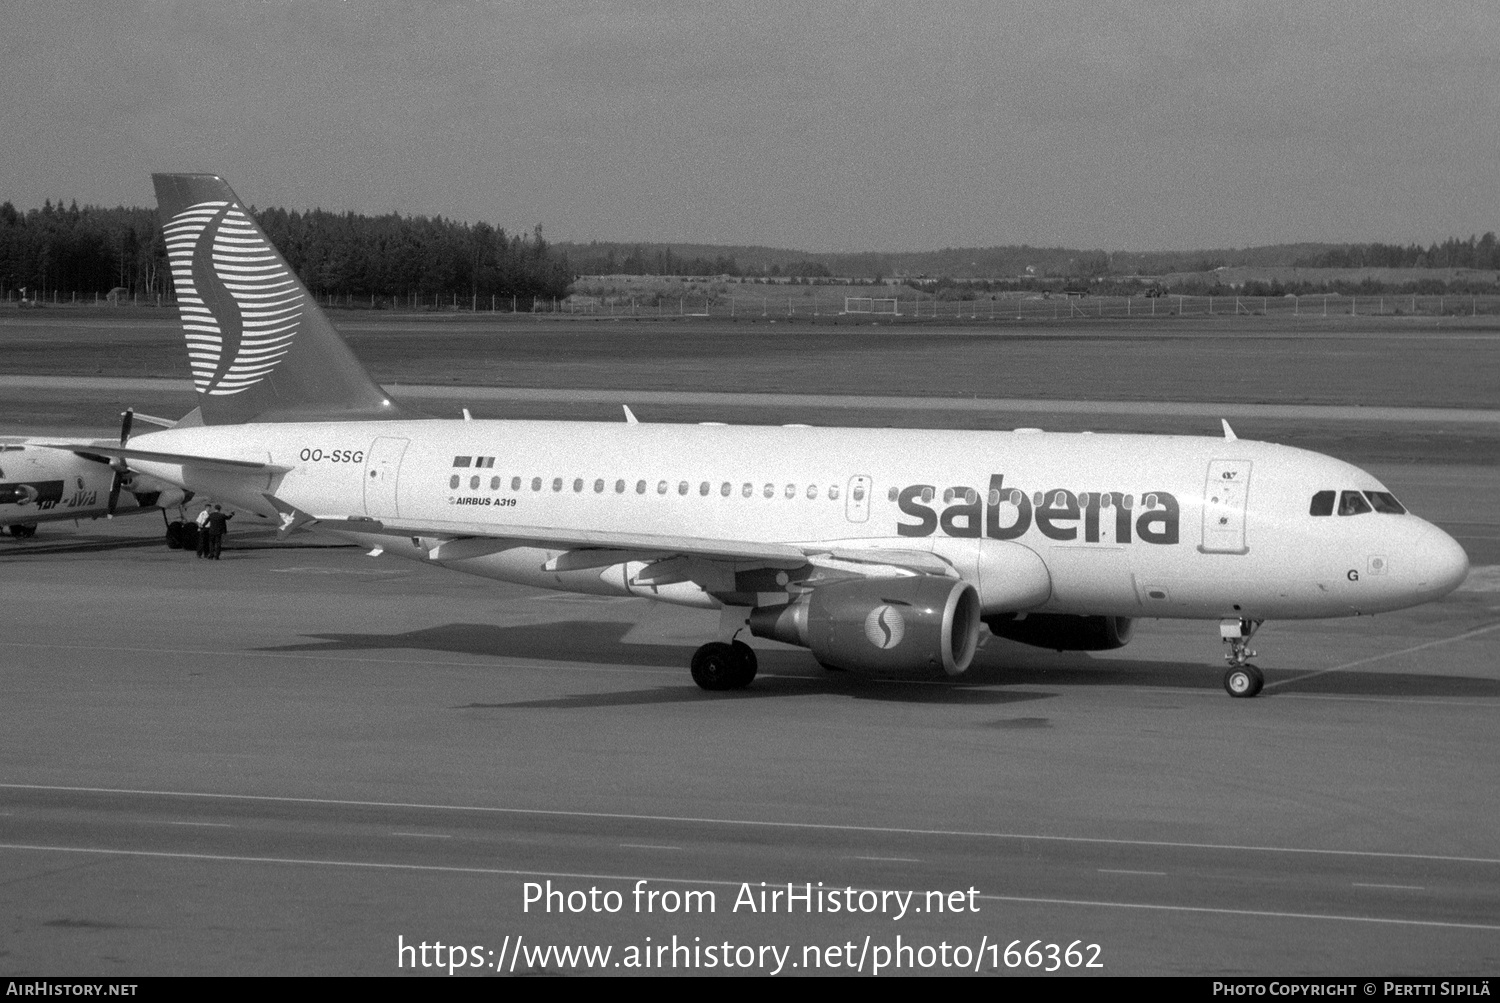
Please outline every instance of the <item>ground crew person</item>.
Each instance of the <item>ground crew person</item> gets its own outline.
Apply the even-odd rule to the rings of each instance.
[[[234,515],[224,515],[221,506],[216,504],[207,519],[207,527],[209,543],[208,558],[219,561],[224,537],[227,532],[227,523]]]

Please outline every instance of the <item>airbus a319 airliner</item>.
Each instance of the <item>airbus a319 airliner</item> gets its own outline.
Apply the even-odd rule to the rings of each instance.
[[[1217,620],[1229,664],[1223,683],[1231,696],[1253,697],[1264,683],[1248,641],[1266,619],[1342,617],[1397,609],[1434,600],[1460,585],[1469,567],[1464,551],[1442,530],[1408,512],[1377,479],[1348,463],[1296,448],[1223,437],[662,424],[623,422],[437,420],[404,416],[363,369],[229,186],[214,175],[156,175],[154,179],[203,425],[150,432],[117,449],[92,448],[155,478],[279,519],[285,531],[315,524],[383,554],[443,565],[469,574],[570,592],[631,596],[723,610],[724,640],[703,645],[692,657],[692,677],[706,690],[745,687],[755,676],[757,658],[740,633],[805,646],[822,665],[861,674],[962,674],[974,658],[980,631],[1058,650],[1103,650],[1125,645],[1137,617]]]

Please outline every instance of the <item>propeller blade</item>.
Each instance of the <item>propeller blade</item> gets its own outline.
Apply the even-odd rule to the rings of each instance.
[[[115,513],[118,500],[124,477],[124,472],[118,469],[114,470],[107,505],[107,516],[112,517]]]
[[[127,445],[131,432],[135,415],[132,408],[127,408],[122,414],[122,421],[120,437],[120,444],[122,447]]]

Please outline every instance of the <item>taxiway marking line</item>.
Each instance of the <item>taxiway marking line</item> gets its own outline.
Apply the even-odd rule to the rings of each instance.
[[[1352,883],[1352,887],[1372,888],[1381,889],[1414,890],[1425,890],[1423,886],[1413,886],[1393,884],[1363,883]]]
[[[213,862],[333,867],[375,870],[388,870],[509,877],[543,877],[579,880],[599,880],[620,882],[653,881],[663,883],[718,886],[740,888],[744,882],[713,879],[643,877],[636,875],[596,874],[359,861],[247,856],[23,844],[0,844],[0,850],[86,854]],[[1382,917],[1140,903],[980,894],[976,898],[997,902],[1196,913],[1262,918],[1362,923],[1500,932],[1500,925]]]
[[[892,857],[872,856],[855,856],[850,859],[879,862],[921,862],[919,858]]]
[[[1167,872],[1118,869],[1109,869],[1099,868],[1098,873],[1104,873],[1130,875],[1151,876],[1166,876]]]
[[[388,383],[383,386],[392,397],[411,400],[461,400],[466,402],[577,403],[617,406],[623,403],[750,408],[809,407],[839,409],[1007,412],[1194,417],[1223,417],[1500,424],[1500,409],[1255,403],[1244,402],[1046,399],[790,393],[741,393],[701,391],[431,385]],[[0,387],[27,390],[190,392],[194,389],[190,380],[152,378],[7,375],[0,375]],[[1493,335],[1446,336],[1453,340],[1493,340]]]
[[[651,850],[657,850],[680,851],[683,847],[666,845],[648,844],[635,844],[628,843],[619,845],[623,848],[635,848]]]
[[[450,834],[423,833],[415,832],[394,831],[389,835],[401,837],[429,838],[436,839],[450,839],[454,837]]]
[[[219,827],[228,828],[233,826],[231,824],[223,823],[213,823],[180,821],[161,821],[156,824],[195,827]]]
[[[1404,649],[1372,656],[1322,670],[1317,670],[1287,679],[1265,684],[1264,689],[1270,689],[1322,675],[1386,659],[1408,654],[1487,633],[1500,628],[1500,622],[1495,622],[1483,627],[1468,631],[1451,637],[1439,639]]]
[[[389,808],[550,817],[792,829],[819,831],[1013,840],[1186,849],[1340,856],[1496,865],[1500,859],[1414,853],[1206,843],[955,830],[927,829],[887,826],[713,818],[464,805],[449,805],[261,795],[104,788],[8,783],[0,783],[0,789],[194,798],[345,807]]]

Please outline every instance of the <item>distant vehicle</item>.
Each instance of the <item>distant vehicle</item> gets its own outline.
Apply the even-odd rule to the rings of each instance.
[[[1236,439],[1226,421],[1223,437],[662,424],[626,422],[413,420],[401,413],[371,379],[227,183],[213,175],[156,175],[154,180],[204,424],[149,433],[122,447],[94,449],[156,478],[279,520],[285,532],[313,524],[383,553],[491,578],[561,591],[647,598],[722,611],[722,639],[697,649],[691,675],[704,690],[727,690],[751,684],[757,656],[739,633],[805,646],[822,665],[861,674],[964,673],[975,656],[982,626],[1002,638],[1059,650],[1105,650],[1125,645],[1138,617],[1217,621],[1229,665],[1222,682],[1232,697],[1253,697],[1264,684],[1248,642],[1264,620],[1355,616],[1436,600],[1463,582],[1469,561],[1452,537],[1406,510],[1371,474],[1308,450]]]
[[[92,445],[114,445],[113,440],[74,444],[70,451],[61,451],[54,446],[71,440],[41,437],[6,437],[0,440],[0,524],[15,538],[34,537],[39,523],[68,520],[91,519],[164,509],[185,504],[192,493],[180,487],[132,470],[121,459],[91,452]],[[120,446],[127,444],[135,414],[128,410],[123,417]],[[171,428],[176,422],[140,415],[140,419]]]
[[[1161,298],[1167,296],[1168,292],[1164,287],[1158,286],[1150,286],[1144,292],[1145,298]]]

